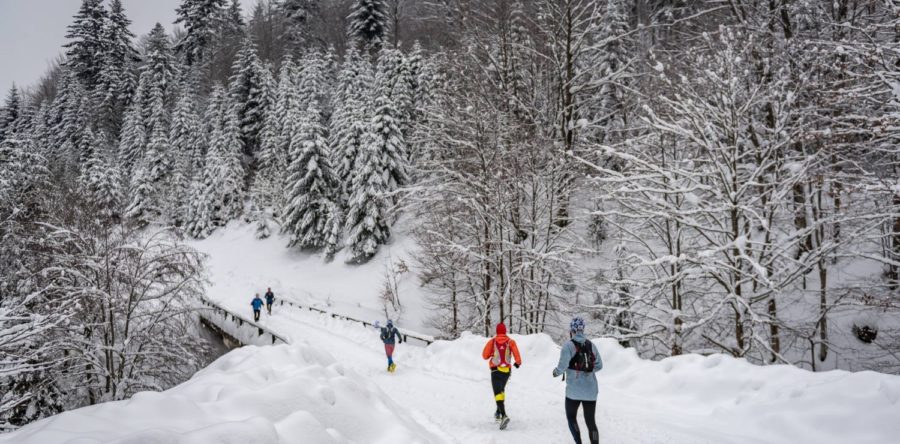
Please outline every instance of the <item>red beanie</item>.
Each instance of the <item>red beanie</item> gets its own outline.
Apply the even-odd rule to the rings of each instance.
[[[498,323],[496,327],[496,334],[501,335],[501,334],[505,335],[507,333],[507,329],[504,323]]]

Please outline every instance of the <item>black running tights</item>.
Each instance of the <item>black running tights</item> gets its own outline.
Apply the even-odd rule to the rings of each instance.
[[[583,444],[581,437],[579,426],[577,422],[577,415],[580,404],[584,406],[584,415],[588,430],[591,444],[599,444],[599,433],[595,421],[596,401],[579,401],[566,398],[565,403],[565,409],[569,427],[576,444]]]

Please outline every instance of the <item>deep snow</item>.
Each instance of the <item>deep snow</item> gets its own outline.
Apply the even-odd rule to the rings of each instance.
[[[571,442],[563,411],[564,382],[550,377],[560,349],[547,335],[515,336],[525,361],[509,381],[507,406],[512,422],[508,431],[498,432],[492,418],[494,408],[487,367],[480,354],[486,338],[468,335],[454,341],[439,341],[426,348],[413,343],[399,345],[395,357],[399,367],[395,374],[387,373],[383,349],[374,329],[304,310],[277,305],[272,316],[264,316],[259,323],[291,344],[262,347],[251,346],[231,352],[181,386],[162,393],[142,393],[127,401],[75,410],[0,437],[0,443],[262,443],[496,443],[539,444]],[[900,377],[870,372],[851,373],[839,371],[814,373],[788,366],[758,367],[732,357],[691,355],[646,362],[610,340],[596,339],[603,358],[597,416],[603,443],[896,443],[900,428]],[[338,262],[323,265],[318,258],[288,252],[279,238],[255,242],[250,227],[234,226],[196,245],[209,254],[213,284],[209,296],[221,305],[248,317],[251,294],[271,285],[279,297],[373,320],[380,317],[376,295],[386,254],[368,266],[352,267]],[[427,311],[415,294],[413,282],[405,282],[407,314],[400,326],[422,328]],[[402,244],[392,247],[391,257],[405,256]]]

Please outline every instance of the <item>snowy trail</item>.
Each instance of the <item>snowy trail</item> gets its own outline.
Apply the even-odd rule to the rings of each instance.
[[[387,374],[382,345],[374,330],[321,315],[287,307],[277,307],[272,316],[262,316],[261,324],[286,337],[293,343],[305,343],[326,349],[344,365],[378,385],[396,403],[409,411],[412,418],[449,443],[497,443],[501,442],[538,443],[564,443],[571,440],[563,414],[564,383],[549,376],[559,349],[548,338],[535,344],[530,342],[522,349],[524,366],[515,372],[508,387],[508,410],[513,420],[508,430],[501,433],[492,421],[493,401],[486,364],[480,359],[481,338],[469,337],[465,356],[439,342],[429,349],[407,344],[400,345],[394,355],[399,367],[395,374]],[[604,443],[747,443],[764,442],[745,436],[735,437],[723,436],[720,425],[710,422],[710,417],[685,415],[673,407],[649,406],[641,400],[601,383],[601,398],[598,404],[597,420]],[[244,301],[220,300],[223,305],[241,307]],[[447,348],[448,356],[441,348]]]

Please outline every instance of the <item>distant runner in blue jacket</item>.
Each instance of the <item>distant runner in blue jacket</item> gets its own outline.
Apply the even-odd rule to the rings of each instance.
[[[596,372],[602,369],[602,361],[597,347],[584,337],[585,324],[583,319],[576,317],[570,322],[570,335],[572,339],[563,345],[557,367],[553,371],[553,377],[563,375],[566,382],[566,391],[565,408],[568,425],[576,444],[583,444],[577,420],[578,407],[584,405],[584,417],[588,428],[590,444],[599,444],[599,434],[595,420],[596,402],[598,394],[598,388]]]
[[[263,301],[260,297],[258,293],[256,293],[255,298],[251,301],[251,305],[253,309],[254,317],[254,321],[259,321],[261,309],[263,305]]]

